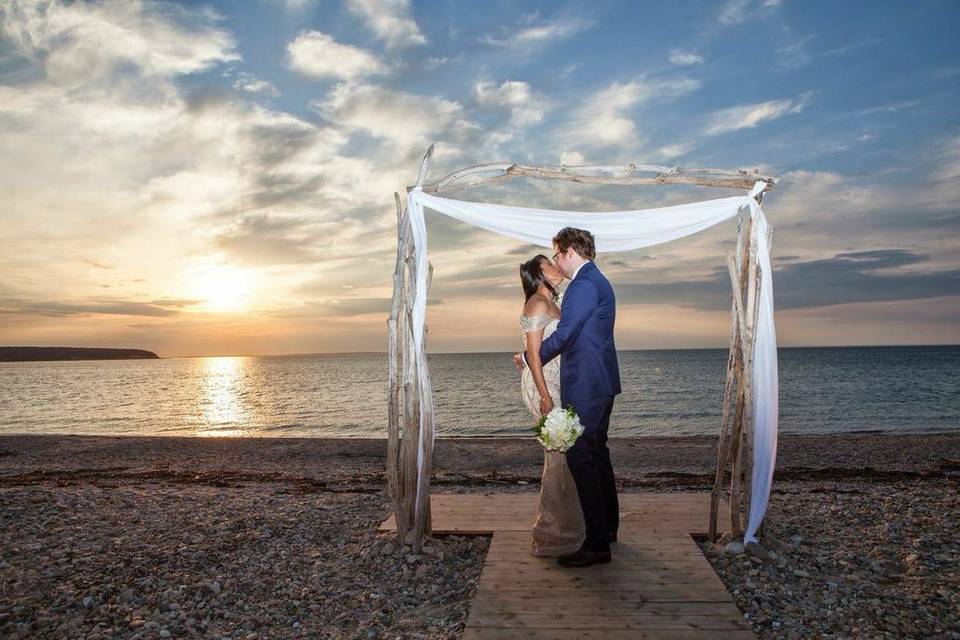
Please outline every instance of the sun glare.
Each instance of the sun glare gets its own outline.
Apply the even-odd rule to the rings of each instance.
[[[196,296],[204,300],[203,307],[208,310],[218,312],[241,312],[247,310],[252,286],[252,276],[248,272],[235,268],[223,266],[217,266],[209,269],[200,274],[197,281]]]

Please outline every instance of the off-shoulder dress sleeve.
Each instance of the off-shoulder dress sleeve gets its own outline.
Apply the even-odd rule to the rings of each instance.
[[[532,316],[520,315],[520,324],[523,331],[526,332],[532,331],[546,327],[554,318],[548,315],[538,315]]]

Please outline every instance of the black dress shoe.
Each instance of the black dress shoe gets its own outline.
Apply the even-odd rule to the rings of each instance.
[[[608,541],[611,543],[616,543],[617,541],[617,533],[618,532],[614,531],[608,534]]]
[[[601,552],[597,552],[582,548],[572,554],[561,556],[558,560],[559,564],[570,567],[585,567],[597,564],[610,563],[612,558],[609,551]]]

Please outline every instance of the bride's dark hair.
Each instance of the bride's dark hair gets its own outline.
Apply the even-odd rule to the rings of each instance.
[[[529,260],[521,264],[519,268],[521,282],[525,296],[525,300],[529,300],[538,290],[541,285],[547,286],[546,287],[556,299],[557,292],[554,286],[544,274],[542,267],[543,262],[548,260],[546,256],[539,254]]]

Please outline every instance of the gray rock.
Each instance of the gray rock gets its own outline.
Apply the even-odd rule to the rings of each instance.
[[[726,544],[724,551],[727,555],[732,556],[739,556],[745,553],[745,547],[743,543],[739,541],[733,541]]]
[[[750,542],[745,545],[746,550],[750,555],[760,559],[761,560],[765,560],[769,558],[769,554],[766,548],[761,544],[757,542]]]

